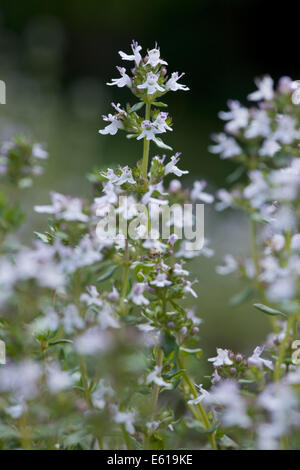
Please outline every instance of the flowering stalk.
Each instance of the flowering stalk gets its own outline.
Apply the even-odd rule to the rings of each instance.
[[[145,181],[147,180],[148,166],[149,154],[150,144],[150,140],[147,140],[145,136],[143,146],[144,146],[143,150],[142,169],[142,176]],[[150,119],[151,107],[151,103],[147,102],[146,103],[145,120],[149,121]]]
[[[212,426],[203,406],[199,401],[196,405],[195,405],[190,405],[193,410],[193,406],[195,406],[197,410],[196,415],[197,419],[201,422],[206,430],[210,430]],[[179,367],[183,370],[183,376],[186,384],[190,392],[194,399],[198,399],[198,394],[195,387],[186,370],[183,363],[182,359],[178,357],[178,363]],[[217,446],[214,431],[210,431],[208,437],[212,450],[217,450]]]

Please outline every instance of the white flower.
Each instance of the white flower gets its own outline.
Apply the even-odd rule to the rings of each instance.
[[[199,200],[209,204],[213,202],[214,198],[213,196],[203,191],[203,190],[206,186],[207,182],[203,180],[201,181],[195,181],[193,185],[193,188],[190,193],[190,196],[193,202]]]
[[[209,397],[209,392],[203,388],[202,384],[198,385],[196,385],[196,387],[199,393],[198,397],[191,399],[187,402],[190,405],[196,405],[200,403]]]
[[[251,139],[255,138],[259,136],[268,137],[271,133],[271,126],[270,128],[271,121],[266,111],[260,109],[256,110],[256,108],[253,112],[253,118],[250,123],[249,127],[245,130],[245,137]]]
[[[190,89],[186,86],[178,83],[177,82],[184,74],[183,72],[180,76],[178,72],[173,72],[170,79],[166,82],[166,89],[168,90],[175,91],[180,90],[187,91]]]
[[[258,90],[248,95],[248,99],[252,101],[257,101],[264,100],[268,101],[273,99],[274,94],[273,87],[273,81],[271,77],[270,76],[266,76],[258,80],[256,78],[255,83],[258,89]]]
[[[24,399],[32,399],[38,394],[38,384],[42,374],[42,370],[39,363],[28,360],[24,360],[17,363],[11,363],[0,369],[0,391],[4,392],[11,391],[17,396],[24,397]]]
[[[166,132],[166,130],[172,131],[173,130],[166,122],[167,116],[168,118],[168,113],[164,112],[160,112],[153,123],[158,130],[162,133]]]
[[[219,133],[221,134],[214,135],[213,138],[217,144],[215,145],[211,145],[208,150],[212,153],[216,154],[220,154],[220,158],[225,159],[230,158],[241,154],[242,150],[233,137],[229,137],[225,134],[223,133]]]
[[[272,302],[278,302],[286,300],[292,299],[296,292],[296,283],[292,276],[287,275],[275,280],[267,289],[267,299]]]
[[[165,90],[163,87],[158,84],[159,74],[155,74],[152,72],[148,72],[147,75],[146,81],[142,84],[141,84],[136,87],[143,90],[147,90],[147,94],[150,95],[154,94],[157,91],[164,92]]]
[[[294,250],[300,250],[300,235],[299,233],[292,235],[291,244],[291,248]]]
[[[279,252],[277,251],[281,251],[284,248],[285,244],[285,237],[281,234],[275,234],[270,240],[270,245],[273,250]]]
[[[35,206],[34,210],[39,213],[53,214],[58,219],[63,219],[69,221],[76,221],[87,222],[90,218],[82,212],[82,208],[83,204],[80,198],[74,198],[70,196],[66,196],[56,192],[51,192],[50,195],[52,205]]]
[[[234,257],[230,254],[228,254],[224,256],[224,263],[226,263],[222,266],[217,266],[216,268],[216,272],[221,275],[226,275],[236,271],[238,268],[238,264]]]
[[[269,138],[264,141],[262,146],[260,150],[259,151],[259,155],[262,156],[268,156],[273,157],[281,148],[280,143],[279,145],[277,141],[272,138]]]
[[[99,311],[98,316],[98,321],[102,329],[104,330],[108,328],[120,328],[119,322],[117,320],[113,315],[113,310],[111,306],[107,303],[106,303],[103,308]]]
[[[12,418],[16,419],[20,418],[27,409],[26,403],[23,402],[25,401],[21,401],[20,403],[5,408],[5,410]]]
[[[115,393],[111,386],[104,379],[100,379],[96,388],[92,394],[92,399],[93,405],[95,408],[102,409],[105,407],[106,403],[106,397],[112,397],[116,394]]]
[[[194,325],[198,325],[202,324],[203,320],[200,318],[196,316],[194,309],[189,309],[186,314],[187,318],[191,320],[192,321]]]
[[[46,377],[47,375],[47,384],[51,392],[57,393],[63,390],[71,388],[73,385],[75,380],[69,371],[65,371],[61,369],[59,363],[55,363],[47,366]]]
[[[229,121],[225,126],[226,131],[230,133],[236,133],[239,129],[247,127],[248,122],[249,112],[247,108],[243,107],[238,101],[230,100],[228,102],[228,106],[230,110],[229,112],[225,112],[221,111],[218,115],[219,115],[220,119]]]
[[[171,285],[171,280],[170,282],[167,278],[167,274],[165,273],[160,273],[156,276],[155,280],[151,281],[151,285],[153,285],[157,287],[164,287],[170,285]]]
[[[225,365],[232,365],[233,363],[231,359],[229,357],[229,353],[227,349],[225,349],[217,348],[217,356],[212,358],[209,358],[208,361],[213,363],[214,367],[217,367]]]
[[[259,449],[275,449],[279,448],[279,443],[280,437],[286,435],[294,425],[299,426],[299,413],[297,410],[298,401],[296,396],[290,387],[285,383],[279,383],[281,382],[268,385],[258,398],[258,403],[269,413],[270,423],[261,425],[259,429]],[[264,438],[263,433],[266,433],[266,441]]]
[[[162,368],[158,366],[155,366],[154,370],[147,376],[146,381],[147,384],[154,383],[160,387],[165,387],[169,388],[173,386],[162,379],[164,378],[161,377],[161,372]]]
[[[263,367],[264,366],[272,370],[273,370],[273,364],[271,360],[267,360],[260,357],[264,349],[264,346],[260,347],[256,347],[252,355],[248,359],[248,364],[251,366],[258,367],[256,368],[262,369]]]
[[[122,87],[126,86],[131,87],[132,82],[130,78],[126,73],[126,69],[123,67],[117,67],[117,69],[119,72],[121,76],[121,78],[116,79],[112,79],[112,83],[108,83],[106,84],[110,86],[117,85],[118,87]]]
[[[38,144],[34,144],[32,148],[32,153],[33,157],[37,158],[38,159],[47,159],[48,157],[48,153],[47,151],[43,149],[42,145],[37,143]]]
[[[280,115],[278,118],[278,126],[273,136],[274,138],[275,139],[279,141],[283,144],[288,144],[292,143],[295,139],[299,139],[300,137],[300,133],[298,129],[297,128],[297,124],[295,119],[290,116],[286,115]]]
[[[198,296],[194,290],[192,288],[192,282],[188,280],[186,280],[185,283],[184,289],[183,289],[185,293],[190,293],[193,297],[197,298]]]
[[[135,282],[133,286],[131,291],[128,297],[134,304],[139,305],[148,305],[149,301],[143,294],[148,284],[144,283],[139,283]]]
[[[239,388],[236,382],[232,380],[226,380],[220,382],[215,386],[206,399],[209,402],[213,404],[221,405],[223,408],[221,416],[221,419],[224,425],[229,427],[234,426],[238,426],[243,428],[247,428],[251,423],[249,416],[247,415],[247,411],[245,402],[241,396],[239,390]]]
[[[56,312],[51,310],[47,310],[44,316],[37,317],[35,321],[34,319],[33,326],[33,332],[34,334],[43,333],[50,331],[54,331],[58,329],[59,323],[59,318]]]
[[[259,170],[255,170],[250,172],[249,176],[250,176],[251,183],[244,189],[243,194],[245,198],[250,200],[252,207],[258,208],[262,206],[265,202],[268,197],[268,185],[265,180],[263,173]]]
[[[133,41],[131,45],[131,47],[133,54],[131,55],[129,55],[121,51],[119,51],[119,55],[121,56],[122,60],[135,61],[135,65],[136,63],[137,67],[140,63],[142,58],[140,52],[142,49],[142,47],[138,45],[138,43],[134,41]]]
[[[124,424],[125,426],[126,431],[130,434],[134,434],[135,432],[134,422],[135,420],[135,414],[137,414],[133,411],[128,410],[124,412],[119,410],[118,409],[116,405],[112,405],[111,408],[114,414],[113,418],[115,423],[120,424]]]
[[[108,116],[102,115],[104,121],[110,122],[110,124],[103,129],[99,130],[99,132],[103,135],[109,134],[111,135],[115,135],[118,131],[118,130],[123,128],[123,124],[121,120],[119,119],[117,115],[108,114]]]
[[[165,165],[164,172],[165,170],[165,175],[172,173],[174,174],[178,177],[180,177],[184,174],[188,174],[190,172],[187,170],[181,170],[176,166],[180,159],[180,153],[176,153],[174,157],[173,155],[171,158],[171,161]]]
[[[137,137],[137,140],[139,140],[143,138],[146,138],[146,140],[151,140],[155,139],[155,135],[161,133],[153,123],[149,120],[144,120],[141,124],[142,130],[141,134]]]
[[[149,65],[154,68],[159,64],[162,65],[168,65],[168,63],[160,58],[160,50],[156,48],[151,49],[153,50],[148,51],[147,56],[148,54],[148,60],[145,65]]]
[[[233,197],[232,196],[228,191],[222,188],[216,192],[217,199],[218,198],[220,201],[216,203],[215,207],[217,211],[221,211],[226,209],[226,208],[230,207],[233,201]]]
[[[189,275],[189,271],[183,269],[181,264],[177,263],[175,263],[173,269],[173,273],[176,275],[182,276],[186,276]]]
[[[86,303],[88,306],[93,305],[102,306],[103,302],[102,301],[99,297],[99,293],[96,288],[97,287],[90,285],[92,286],[87,286],[86,289],[89,292],[81,294],[80,299],[81,301]]]
[[[108,331],[103,331],[101,328],[96,326],[97,327],[92,327],[87,330],[76,339],[75,344],[75,348],[79,354],[91,355],[96,354],[103,351],[105,352],[110,346],[112,342],[111,336]]]
[[[64,309],[62,322],[64,326],[64,328],[67,334],[72,334],[76,329],[79,330],[83,329],[85,324],[84,325],[84,321],[82,318],[79,314],[77,308],[74,304],[70,304]]]
[[[121,185],[125,183],[136,184],[136,182],[133,177],[132,174],[132,170],[127,166],[126,166],[122,168],[120,178],[119,176],[117,182],[114,184]]]
[[[292,96],[292,100],[293,104],[297,105],[300,104],[300,81],[298,80],[294,81],[290,84],[290,89],[293,91]]]

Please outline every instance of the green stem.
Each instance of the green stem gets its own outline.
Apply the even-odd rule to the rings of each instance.
[[[286,350],[286,346],[289,338],[290,331],[293,326],[295,319],[294,315],[290,315],[287,321],[285,335],[282,341],[280,346],[278,358],[274,369],[274,381],[278,381],[280,380],[281,372],[281,366],[283,362]]]
[[[86,365],[85,361],[83,357],[80,357],[80,369],[81,373],[82,383],[84,389],[84,393],[85,399],[90,408],[93,408],[93,405],[91,397],[89,388],[87,372]]]
[[[153,383],[152,394],[151,407],[152,411],[152,415],[153,415],[157,404],[159,393],[160,386],[155,383]],[[157,353],[157,367],[160,368],[162,367],[164,354],[162,349],[160,346]]]
[[[147,180],[148,166],[149,155],[150,141],[145,138],[144,139],[143,155],[142,164],[142,177],[146,182]],[[146,102],[145,120],[150,120],[151,103]]]
[[[126,429],[124,424],[121,424],[121,427],[122,431],[126,446],[127,450],[132,450],[132,448],[130,436]]]
[[[260,297],[260,301],[264,304],[268,304],[265,294],[264,288],[259,279],[259,255],[257,247],[257,222],[251,218],[250,219],[251,242],[251,254],[255,269],[255,286]],[[277,330],[276,322],[274,318],[270,317],[269,318],[273,331]]]
[[[123,277],[121,294],[120,299],[120,308],[121,312],[124,312],[124,302],[126,295],[128,287],[129,271],[130,266],[129,259],[129,250],[128,239],[126,239],[125,243],[124,264],[124,270]]]
[[[258,281],[259,271],[259,260],[257,248],[257,225],[256,221],[251,218],[250,219],[251,239],[251,253],[254,264],[255,270],[255,279],[256,285],[258,290],[261,291],[260,286],[259,279]]]
[[[198,398],[198,393],[185,368],[181,358],[178,358],[178,364],[180,368],[183,372],[183,377],[186,384],[190,392],[194,398]],[[211,424],[206,412],[204,408],[200,402],[195,406],[198,413],[193,413],[196,418],[201,421],[205,428],[207,430],[211,428]],[[217,446],[215,436],[213,432],[209,434],[209,439],[212,449],[217,450]]]

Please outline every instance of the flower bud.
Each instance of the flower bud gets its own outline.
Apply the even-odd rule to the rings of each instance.
[[[188,331],[188,329],[185,325],[184,327],[182,327],[180,331],[182,335],[186,335]]]
[[[170,182],[169,186],[169,190],[171,193],[175,193],[179,191],[180,190],[182,186],[180,181],[176,179],[174,179]]]

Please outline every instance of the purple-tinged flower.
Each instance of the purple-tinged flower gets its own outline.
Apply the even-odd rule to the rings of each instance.
[[[187,170],[181,170],[176,166],[180,159],[180,153],[176,153],[174,157],[173,155],[171,158],[171,161],[165,165],[165,175],[172,173],[176,175],[177,177],[181,177],[183,174],[187,174],[190,172]]]
[[[168,65],[168,63],[160,58],[160,50],[156,48],[154,48],[147,52],[148,58],[148,59],[145,65],[149,65],[154,68],[158,66],[156,65]]]
[[[121,56],[122,60],[133,61],[135,61],[135,64],[138,66],[140,63],[142,59],[140,52],[142,49],[142,48],[136,41],[132,41],[131,47],[133,54],[131,55],[129,55],[123,52],[124,51],[119,51],[119,55]]]
[[[119,72],[121,76],[121,77],[116,79],[112,79],[112,82],[110,83],[105,83],[110,86],[116,85],[121,88],[122,87],[126,86],[131,87],[132,83],[131,79],[130,78],[126,73],[126,69],[123,67],[117,67],[117,69]]]
[[[209,151],[214,154],[220,154],[220,158],[224,159],[231,158],[235,156],[242,154],[242,150],[233,137],[228,137],[225,133],[221,133],[219,134],[211,136],[216,143],[216,145],[212,145],[209,147]]]
[[[142,84],[138,85],[137,89],[138,88],[142,90],[147,90],[147,94],[150,95],[154,94],[157,91],[164,92],[165,90],[162,86],[158,84],[159,74],[155,74],[152,72],[148,72],[147,75],[146,81]]]
[[[248,359],[248,364],[251,366],[258,367],[256,368],[262,369],[264,365],[266,368],[273,370],[273,365],[272,361],[264,359],[260,357],[265,347],[263,345],[262,347],[258,346],[259,347],[256,347],[252,355]]]
[[[229,351],[226,349],[217,348],[217,356],[212,358],[209,358],[208,361],[213,363],[213,366],[216,367],[227,365],[231,365],[234,363],[233,362],[229,357]]]
[[[168,90],[175,91],[179,90],[188,91],[189,89],[187,86],[177,83],[180,78],[186,74],[182,73],[180,76],[178,72],[173,72],[170,79],[166,82],[166,89]]]

